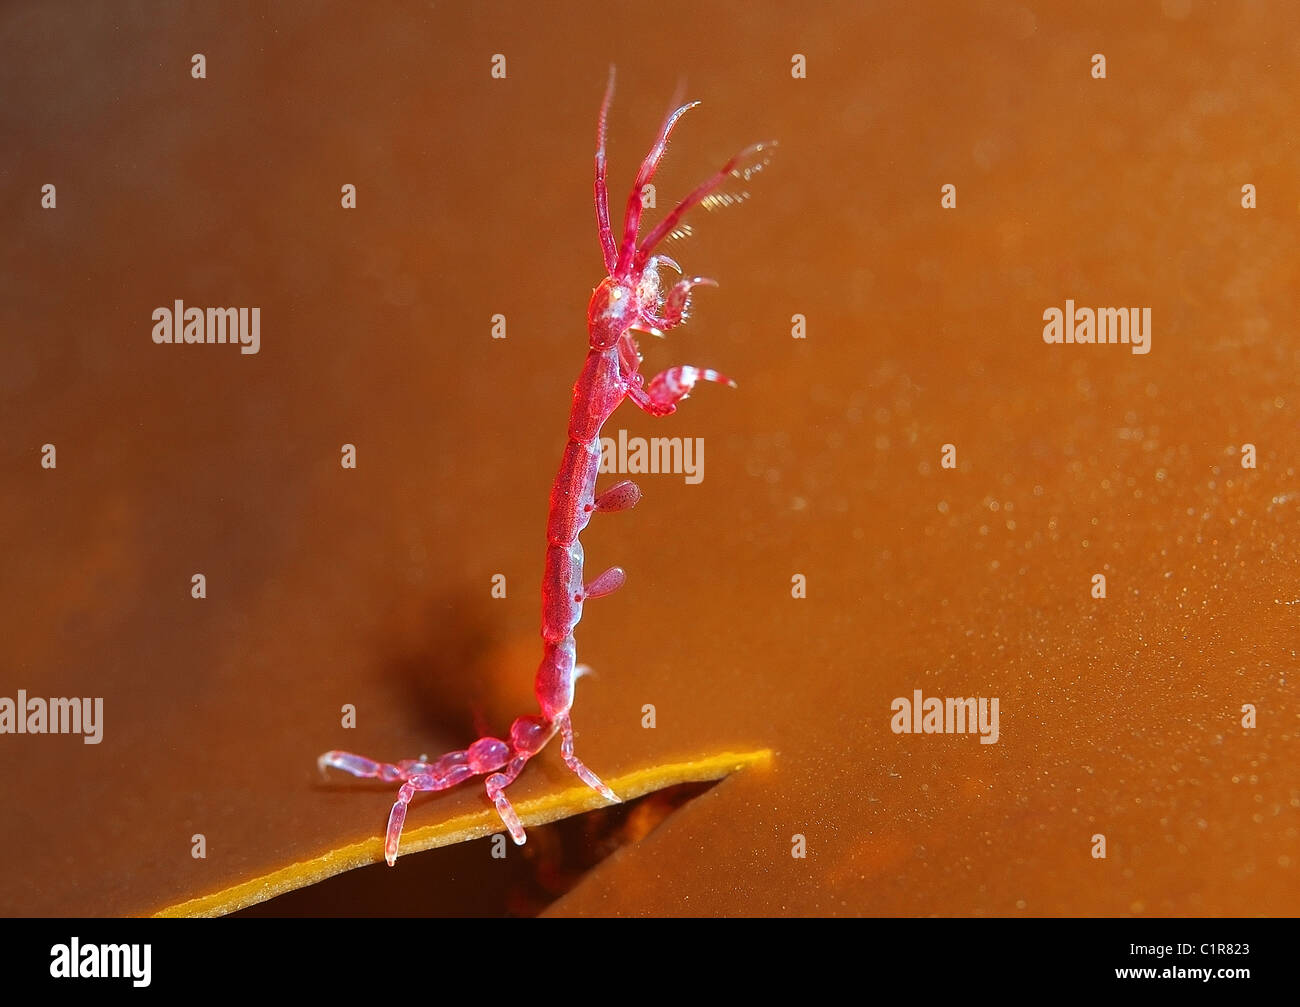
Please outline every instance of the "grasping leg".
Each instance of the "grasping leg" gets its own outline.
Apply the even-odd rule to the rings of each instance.
[[[642,317],[644,322],[650,326],[652,330],[665,330],[670,329],[688,320],[691,293],[694,287],[701,286],[718,287],[717,282],[709,278],[701,277],[693,277],[679,281],[673,286],[664,301],[664,314],[659,316],[646,312]]]
[[[653,377],[645,388],[638,383],[631,385],[627,396],[636,405],[652,416],[665,416],[675,412],[677,403],[686,398],[699,380],[705,380],[736,387],[734,381],[715,370],[698,368],[690,365],[683,365],[670,368]]]

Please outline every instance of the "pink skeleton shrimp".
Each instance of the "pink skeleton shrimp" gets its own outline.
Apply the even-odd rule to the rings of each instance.
[[[362,777],[402,783],[388,820],[385,859],[394,866],[408,806],[416,792],[445,790],[473,776],[487,774],[486,792],[516,845],[526,842],[525,831],[504,790],[558,732],[564,763],[579,779],[613,803],[621,799],[574,755],[574,734],[570,716],[576,680],[589,669],[576,663],[575,631],[585,601],[610,594],[624,584],[625,572],[615,565],[584,585],[584,553],[578,538],[594,513],[627,510],[640,501],[640,490],[632,481],[622,481],[596,496],[601,427],[626,397],[651,416],[669,416],[700,380],[735,385],[716,370],[687,366],[673,366],[646,382],[638,370],[642,359],[633,332],[659,335],[687,319],[692,288],[716,282],[699,276],[682,279],[662,294],[658,267],[682,270],[670,257],[653,251],[666,237],[686,233],[680,220],[695,205],[726,206],[748,195],[717,191],[730,179],[747,179],[764,165],[772,143],[754,144],[737,154],[687,196],[638,243],[643,191],[653,178],[675,124],[697,101],[669,112],[638,173],[627,204],[621,244],[617,244],[611,227],[606,180],[606,121],[615,83],[612,69],[598,118],[594,195],[599,234],[607,275],[593,293],[588,310],[589,352],[574,389],[567,444],[550,496],[541,626],[544,649],[534,686],[541,713],[519,717],[511,725],[508,740],[482,736],[468,747],[427,762],[425,757],[390,764],[341,751],[328,751],[317,760],[322,772],[329,766]]]

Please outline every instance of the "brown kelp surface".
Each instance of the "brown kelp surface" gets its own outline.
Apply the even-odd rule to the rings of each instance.
[[[455,748],[531,709],[545,510],[600,264],[589,194],[595,114],[609,62],[621,75],[610,124],[611,186],[620,202],[680,75],[703,105],[682,121],[658,184],[658,212],[747,142],[773,137],[782,145],[744,208],[699,217],[696,234],[671,254],[722,286],[699,293],[692,323],[644,346],[648,373],[682,362],[719,367],[741,387],[700,389],[673,418],[655,422],[625,406],[605,434],[702,438],[704,479],[635,474],[646,496],[632,513],[598,517],[583,538],[592,570],[624,565],[628,587],[589,606],[577,633],[580,659],[594,666],[573,707],[580,757],[610,781],[732,753],[772,752],[770,767],[734,774],[607,859],[550,909],[556,913],[1295,914],[1297,899],[1297,642],[1300,638],[1297,257],[1300,175],[1294,131],[1300,37],[1289,5],[1154,4],[824,7],[791,17],[780,5],[685,3],[556,11],[422,7],[372,14],[341,3],[265,12],[218,4],[116,12],[13,3],[0,15],[4,233],[0,246],[5,567],[0,583],[0,696],[103,697],[103,738],[0,734],[0,910],[13,914],[151,914],[325,859],[375,861],[394,786],[317,775],[315,756],[336,746],[391,760]],[[260,306],[261,349],[153,344],[151,311],[180,299],[190,306]],[[1078,305],[1152,308],[1151,349],[1043,343],[1043,312]],[[922,694],[999,699],[999,736],[893,733],[891,703]],[[480,784],[415,801],[407,829],[429,837],[459,820],[491,828]],[[582,798],[551,749],[510,790],[521,806]],[[193,53],[206,54],[207,79],[190,77]]]

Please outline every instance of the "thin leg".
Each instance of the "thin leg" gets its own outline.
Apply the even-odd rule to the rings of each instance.
[[[567,714],[558,720],[557,725],[561,734],[561,754],[566,765],[584,783],[610,802],[621,803],[621,799],[595,774],[584,765],[574,754],[573,732],[570,718]]]
[[[628,398],[644,411],[653,416],[665,416],[675,412],[677,403],[687,397],[698,381],[703,380],[735,386],[735,382],[715,370],[684,365],[670,368],[653,377],[646,388],[634,383],[628,388]]]

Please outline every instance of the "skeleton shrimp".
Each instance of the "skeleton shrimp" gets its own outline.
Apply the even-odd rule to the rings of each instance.
[[[717,284],[699,275],[681,279],[664,294],[660,287],[660,266],[683,272],[673,259],[653,251],[667,237],[683,233],[682,217],[695,206],[728,205],[746,197],[718,191],[731,178],[746,180],[764,165],[772,143],[755,144],[738,153],[682,200],[656,227],[638,241],[645,187],[651,183],[676,123],[697,101],[670,110],[638,172],[626,208],[621,243],[611,228],[606,173],[606,122],[615,84],[612,67],[598,117],[594,193],[599,238],[607,275],[592,294],[588,310],[589,353],[574,388],[567,443],[550,495],[540,631],[545,645],[534,688],[541,713],[517,717],[506,740],[486,736],[430,762],[425,757],[388,764],[343,751],[328,751],[317,760],[322,773],[330,766],[357,776],[402,783],[389,817],[384,858],[393,867],[409,803],[417,792],[446,790],[473,776],[486,774],[486,793],[516,845],[527,841],[522,822],[503,791],[558,732],[563,762],[581,781],[612,803],[619,797],[575,756],[571,711],[576,680],[589,669],[576,663],[575,629],[586,601],[610,594],[624,584],[625,572],[615,565],[584,584],[584,553],[578,538],[594,514],[629,510],[642,496],[634,482],[622,481],[596,496],[601,427],[626,397],[651,416],[669,416],[700,380],[736,386],[716,370],[686,365],[673,366],[645,382],[635,332],[659,336],[687,319],[693,288]]]

